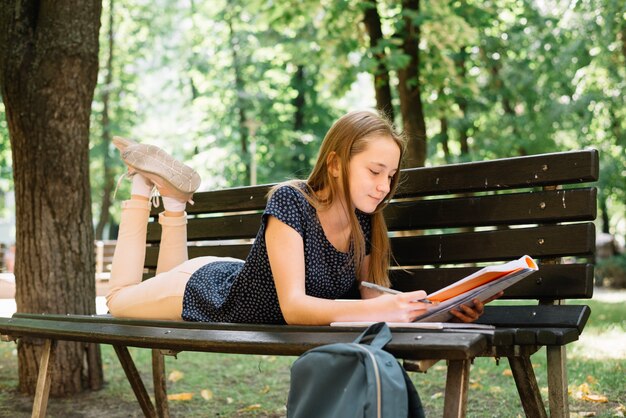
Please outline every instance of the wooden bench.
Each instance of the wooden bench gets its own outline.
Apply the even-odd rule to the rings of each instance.
[[[97,281],[107,281],[110,279],[111,265],[113,258],[116,242],[115,240],[97,240],[94,244],[94,251],[96,263],[96,270],[95,275]]]
[[[595,243],[596,189],[581,185],[598,179],[598,154],[593,149],[434,167],[404,170],[401,187],[394,201],[386,210],[396,268],[391,273],[396,289],[404,291],[415,289],[436,290],[477,269],[480,263],[514,259],[526,253],[539,260],[540,270],[508,290],[504,298],[520,301],[510,306],[488,306],[480,322],[498,326],[495,331],[436,331],[401,329],[393,331],[394,338],[387,348],[410,370],[420,371],[439,360],[447,360],[448,366],[443,416],[460,417],[465,415],[471,360],[480,356],[508,358],[525,413],[533,418],[547,415],[529,357],[543,347],[547,348],[550,416],[568,418],[568,403],[565,346],[578,339],[590,314],[588,306],[564,305],[565,299],[592,298]],[[353,340],[363,330],[350,328],[198,323],[115,319],[107,316],[50,315],[17,313],[13,317],[0,320],[0,333],[12,339],[36,337],[46,339],[33,413],[44,415],[50,377],[48,365],[58,339],[113,344],[145,416],[168,416],[163,354],[190,351],[251,354],[298,355],[315,346]],[[255,186],[195,194],[196,205],[189,207],[189,257],[205,255],[245,257],[258,228],[268,186]],[[153,375],[155,383],[155,406],[151,401],[128,352],[128,346],[153,349]],[[154,271],[158,254],[159,224],[149,225],[146,267]]]

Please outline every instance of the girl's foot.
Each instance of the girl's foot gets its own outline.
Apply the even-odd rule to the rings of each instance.
[[[128,167],[129,174],[140,173],[155,185],[161,196],[166,196],[185,201],[191,201],[193,194],[200,185],[201,179],[197,172],[190,167],[173,158],[173,157],[161,149],[152,145],[131,143],[133,141],[125,140],[113,144],[121,151],[122,158]]]

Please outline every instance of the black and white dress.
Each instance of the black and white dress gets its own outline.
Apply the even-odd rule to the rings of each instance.
[[[184,293],[182,319],[190,321],[252,323],[273,323],[284,324],[285,321],[280,309],[266,248],[265,233],[268,216],[272,215],[297,231],[303,239],[305,263],[305,289],[307,295],[327,299],[335,299],[345,294],[354,284],[356,277],[352,254],[339,251],[327,240],[314,208],[301,193],[290,186],[282,186],[270,197],[263,215],[261,225],[251,250],[245,262],[231,261],[218,261],[207,264],[193,273],[188,282]],[[371,216],[357,211],[357,215],[366,240],[366,250],[369,254]]]

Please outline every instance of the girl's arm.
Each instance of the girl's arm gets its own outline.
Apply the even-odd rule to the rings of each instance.
[[[450,313],[454,316],[456,321],[468,323],[476,321],[484,312],[484,305],[502,296],[504,292],[499,292],[499,293],[488,299],[483,302],[477,299],[473,300],[473,306],[461,305],[457,308],[450,311]],[[384,294],[374,289],[359,286],[359,289],[362,299],[368,299],[380,296]],[[366,256],[359,275],[358,280],[366,280],[368,276],[370,256]]]
[[[305,292],[305,269],[303,240],[299,234],[292,228],[273,216],[269,216],[265,233],[267,250],[281,310],[286,322],[290,324],[315,325],[326,325],[336,321],[376,321],[409,322],[424,312],[426,305],[415,301],[426,296],[424,291],[408,292],[396,295],[384,295],[370,299],[357,301],[336,301],[308,296]]]
[[[368,254],[364,259],[359,273],[357,279],[360,282],[364,280],[367,280],[369,271],[369,267],[371,258]],[[369,299],[377,297],[382,295],[383,293],[373,289],[364,287],[359,285],[359,291],[362,299]]]

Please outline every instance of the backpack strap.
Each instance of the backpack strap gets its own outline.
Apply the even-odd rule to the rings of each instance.
[[[380,322],[371,325],[358,337],[354,341],[353,343],[370,345],[370,346],[381,349],[388,343],[392,340],[392,335],[390,330],[388,326],[385,322]]]

